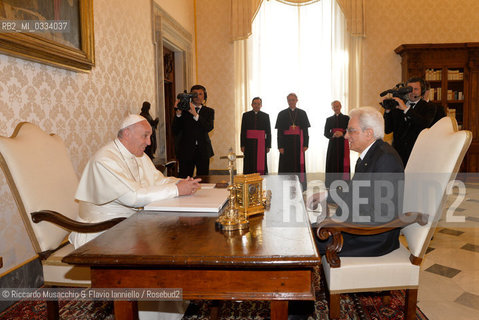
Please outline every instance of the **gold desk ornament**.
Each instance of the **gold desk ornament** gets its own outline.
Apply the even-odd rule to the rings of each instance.
[[[265,212],[265,207],[263,201],[263,194],[262,185],[263,179],[259,173],[252,173],[254,174],[238,175],[234,177],[234,183],[236,187],[236,200],[235,205],[239,212],[246,214],[249,218],[249,216]]]
[[[234,170],[235,162],[237,158],[241,158],[244,156],[238,156],[230,149],[228,155],[220,157],[220,159],[228,159],[228,166],[230,177],[229,185],[227,189],[230,193],[229,200],[229,206],[224,211],[221,215],[216,221],[217,226],[224,231],[243,230],[249,228],[249,223],[245,213],[239,212],[237,208],[235,208],[235,200],[237,191],[237,187],[233,184],[233,174]]]

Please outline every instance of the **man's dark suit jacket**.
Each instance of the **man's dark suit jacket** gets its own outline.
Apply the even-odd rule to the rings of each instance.
[[[199,117],[198,121],[194,121],[192,114],[187,111],[182,111],[181,117],[174,116],[172,130],[174,134],[179,140],[177,146],[177,158],[180,160],[192,160],[196,144],[197,144],[201,157],[209,158],[213,156],[214,154],[210,138],[209,137],[208,132],[212,131],[214,127],[214,109],[210,108],[206,106],[202,106],[198,113]]]
[[[337,195],[342,199],[337,201],[338,207],[336,214],[339,218],[345,213],[343,209],[348,207],[349,211],[346,221],[368,226],[383,224],[397,218],[402,209],[403,193],[404,168],[397,152],[387,143],[382,140],[377,140],[372,145],[361,162],[348,186],[348,190],[344,190]],[[339,254],[341,256],[381,256],[399,248],[399,228],[391,231],[375,235],[354,235],[343,233],[343,248]],[[326,241],[317,240],[319,250],[321,254],[326,246]],[[357,215],[370,218],[370,222],[356,222]],[[359,206],[359,210],[354,210],[360,196],[362,202],[368,202]],[[359,184],[363,185],[359,189],[359,196],[352,191]],[[381,187],[380,191],[376,188]]]
[[[393,146],[399,154],[405,166],[419,133],[424,129],[430,127],[436,112],[435,107],[424,100],[420,99],[415,106],[410,108],[405,114],[402,110],[395,108],[388,113],[384,112],[385,128],[385,133],[389,134],[389,133],[393,132]]]

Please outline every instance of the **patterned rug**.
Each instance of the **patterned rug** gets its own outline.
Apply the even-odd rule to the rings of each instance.
[[[361,293],[341,295],[341,319],[356,320],[389,320],[404,319],[404,301],[405,295],[404,291],[390,291],[391,300],[388,304],[383,304],[383,295],[378,293]],[[109,320],[114,319],[112,302],[104,302],[94,301],[90,302],[74,301],[60,301],[60,319],[67,320],[84,320],[90,319],[100,320],[104,319]],[[226,301],[217,305],[218,319],[227,320],[268,320],[270,315],[269,301],[248,301],[238,302]],[[20,301],[0,314],[0,320],[27,319],[47,319],[46,303],[42,301]],[[316,300],[314,304],[314,312],[307,320],[328,319],[328,308],[325,293],[320,288],[320,283],[317,271],[314,276],[314,281],[316,296]],[[192,303],[182,320],[208,320],[214,303],[210,301],[197,300]],[[416,313],[418,320],[428,320],[418,307]]]

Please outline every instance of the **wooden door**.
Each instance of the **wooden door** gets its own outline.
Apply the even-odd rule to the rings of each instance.
[[[163,46],[164,81],[165,115],[166,141],[166,147],[167,161],[176,160],[175,145],[175,141],[174,136],[171,129],[172,125],[173,118],[175,115],[173,110],[173,106],[176,100],[175,77],[175,55],[173,51]],[[176,176],[176,170],[168,171],[168,175]]]

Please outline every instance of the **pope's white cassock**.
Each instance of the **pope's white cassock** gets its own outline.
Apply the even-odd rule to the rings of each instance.
[[[149,157],[145,153],[142,157],[137,157],[128,151],[124,145],[116,138],[98,151],[88,163],[85,168],[75,196],[79,201],[79,217],[81,222],[99,222],[118,217],[127,217],[138,211],[142,207],[153,201],[170,198],[178,196],[178,190],[175,184],[180,180],[172,177],[164,177],[162,173],[155,168]],[[101,233],[82,233],[72,232],[68,240],[77,248],[97,236]]]
[[[84,170],[75,196],[79,201],[79,222],[98,222],[118,217],[127,217],[135,213],[142,207],[153,201],[170,198],[178,196],[178,190],[176,185],[181,179],[165,176],[155,168],[151,160],[145,153],[140,157],[136,157],[123,145],[119,139],[115,139],[97,152],[87,164]],[[176,320],[181,319],[189,303],[188,301],[171,302],[159,301],[139,301],[139,319],[144,320],[156,319],[169,320]],[[76,248],[91,240],[101,233],[92,234],[71,232],[69,240]],[[131,115],[122,123],[122,128],[146,119],[136,115]]]

